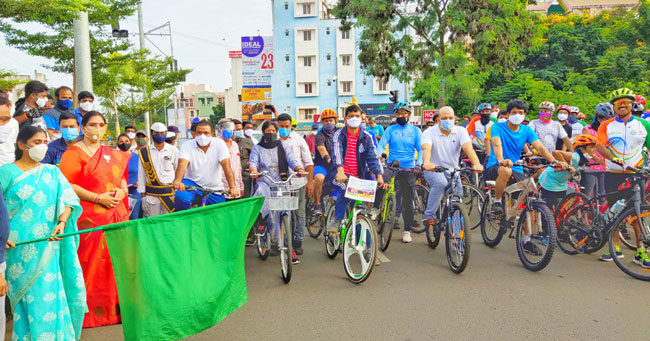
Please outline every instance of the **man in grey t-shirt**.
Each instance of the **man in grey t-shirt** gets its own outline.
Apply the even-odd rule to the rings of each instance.
[[[544,108],[540,108],[539,119],[531,121],[529,125],[535,132],[539,139],[547,150],[551,151],[556,150],[556,145],[558,140],[562,140],[569,151],[573,152],[573,147],[567,134],[560,123],[551,119],[552,113]]]

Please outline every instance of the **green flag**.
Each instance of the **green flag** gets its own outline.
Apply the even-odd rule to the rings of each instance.
[[[105,228],[106,237],[117,283],[125,340],[175,340],[193,335],[213,326],[243,305],[248,299],[245,277],[244,256],[245,241],[249,228],[259,213],[263,202],[263,197],[255,197],[181,212],[116,224]]]

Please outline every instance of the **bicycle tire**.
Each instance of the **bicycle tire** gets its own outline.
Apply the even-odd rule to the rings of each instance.
[[[385,202],[386,215],[386,219],[382,220],[379,228],[380,248],[382,252],[386,251],[391,241],[394,226],[396,218],[395,194],[390,194],[392,195],[388,196]],[[383,211],[379,213],[383,215]]]
[[[432,225],[427,224],[426,229],[427,244],[431,249],[435,249],[439,245],[442,228],[442,224],[441,222],[444,216],[443,212],[447,209],[445,207],[446,203],[446,200],[443,195],[441,203],[438,209],[438,213]]]
[[[290,283],[292,276],[292,235],[291,226],[288,215],[283,215],[281,219],[281,230],[283,234],[279,239],[284,245],[280,246],[281,272],[282,278],[285,284]]]
[[[485,245],[494,248],[501,242],[506,230],[506,221],[503,215],[497,215],[491,212],[492,210],[492,196],[487,196],[484,201],[480,222],[482,239],[483,239]],[[498,219],[499,223],[496,229],[492,225]],[[497,232],[495,234],[491,232]]]
[[[334,212],[335,208],[333,204],[329,209],[327,213],[327,217],[326,221],[327,221],[324,234],[324,239],[326,252],[327,256],[331,259],[335,259],[340,251],[340,238],[338,235],[334,235],[327,232],[327,227],[331,219],[334,219]]]
[[[347,229],[343,244],[344,255],[342,258],[345,272],[349,280],[356,284],[360,284],[368,279],[374,268],[378,250],[378,240],[374,222],[364,215],[357,216],[356,226],[351,226]],[[350,247],[355,245],[350,245],[353,233],[357,232],[357,228],[359,230],[357,234],[360,236],[366,236],[365,250],[361,250],[356,249],[362,267],[362,273],[358,274],[354,272],[350,263],[350,258],[354,252],[350,251],[355,249]],[[364,271],[363,266],[364,262],[367,268]],[[357,242],[362,241],[365,239],[358,239]],[[370,254],[366,256],[366,249]]]
[[[465,207],[465,212],[467,216],[471,231],[479,227],[481,222],[481,214],[483,206],[485,199],[485,193],[475,186],[470,184],[462,184],[463,194],[463,204]],[[473,216],[477,217],[476,221],[473,220]]]
[[[634,250],[627,250],[624,248],[620,248],[623,252],[624,258],[613,257],[614,263],[625,273],[633,278],[645,281],[650,281],[650,269],[641,267],[640,265],[633,263],[634,257],[636,254],[636,246]],[[614,254],[614,235],[620,233],[622,228],[634,230],[629,224],[631,222],[636,221],[636,213],[633,206],[623,211],[614,222],[608,237],[609,247],[610,254]],[[645,221],[650,218],[650,204],[641,204],[641,218]],[[641,245],[647,252],[650,248],[650,233],[643,236],[644,239]]]
[[[566,254],[573,255],[580,253],[592,253],[597,251],[605,245],[606,241],[604,237],[600,241],[594,240],[594,238],[590,233],[592,229],[597,227],[601,220],[597,215],[596,208],[591,205],[590,198],[583,193],[575,192],[565,196],[556,207],[555,218],[557,229],[557,242],[560,249]]]
[[[518,255],[525,268],[531,271],[536,272],[545,268],[551,261],[555,247],[557,243],[555,222],[551,211],[545,203],[537,201],[533,201],[532,208],[528,207],[522,211],[516,226],[516,246]],[[523,238],[524,224],[526,220],[526,212],[539,212],[539,218],[541,222],[540,228],[542,232],[543,236],[531,235],[531,242],[539,240],[543,245],[543,239],[548,237],[546,251],[542,253],[540,261],[532,261],[527,257],[527,253],[523,247]]]
[[[458,204],[452,204],[450,217],[446,223],[445,233],[446,235],[446,250],[447,258],[451,271],[457,274],[462,273],[466,268],[469,260],[471,247],[471,231],[468,227],[467,222],[467,216],[463,207]],[[460,257],[454,257],[456,253]]]
[[[413,188],[413,218],[415,222],[421,222],[425,209],[426,211],[427,202],[429,191],[427,187],[423,185],[419,184]],[[411,228],[411,232],[419,234],[425,232],[426,229],[423,224],[417,224]]]
[[[256,242],[256,248],[259,256],[261,260],[266,260],[270,254],[271,248],[271,237],[268,228],[264,227],[265,223],[263,218],[259,217],[256,221],[254,226],[255,230],[262,228],[265,232],[261,235],[257,235],[257,230],[255,234]]]
[[[315,239],[319,237],[322,232],[321,215],[314,215],[313,213],[315,205],[312,198],[307,198],[306,209],[306,214],[307,230],[310,236]]]

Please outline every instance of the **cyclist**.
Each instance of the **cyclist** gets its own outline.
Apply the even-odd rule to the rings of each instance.
[[[555,110],[555,106],[552,102],[546,101],[539,104],[539,119],[531,121],[529,125],[535,132],[537,136],[547,150],[552,151],[557,149],[556,147],[559,142],[562,142],[567,149],[572,152],[573,148],[566,132],[560,123],[552,120],[552,115]]]
[[[557,116],[558,120],[562,126],[566,133],[570,140],[574,135],[574,129],[573,125],[568,122],[571,110],[571,107],[567,105],[560,105],[557,110]],[[564,141],[558,141],[556,145],[555,150],[563,150],[564,145]],[[582,132],[582,127],[580,124],[580,132],[575,135],[576,136]]]
[[[485,137],[489,128],[495,123],[491,118],[492,109],[492,105],[489,103],[483,103],[478,106],[478,109],[480,114],[477,118],[472,119],[467,127],[467,131],[471,138],[475,149],[479,150],[479,157],[482,164],[485,158],[485,154],[483,151],[485,148]]]
[[[594,189],[597,189],[597,195],[605,195],[604,175],[605,169],[601,153],[596,152],[597,159],[591,159],[593,161],[585,171],[582,181],[582,185],[584,189],[583,193],[590,197],[594,193]],[[607,102],[598,104],[595,108],[595,116],[592,124],[585,127],[582,134],[588,134],[597,137],[597,132],[601,124],[615,115],[611,104]]]
[[[372,115],[369,120],[368,127],[367,131],[368,130],[374,134],[377,140],[380,140],[384,133],[384,128],[379,124],[377,124],[376,120]]]
[[[335,125],[337,120],[337,113],[332,109],[324,109],[320,116],[322,127],[316,135],[315,140],[316,153],[314,159],[314,198],[315,208],[313,214],[318,215],[323,215],[323,210],[321,200],[323,184],[328,173],[333,172],[332,156],[333,135],[337,129]]]
[[[481,164],[484,164],[488,160],[491,153],[491,142],[490,144],[491,136],[491,129],[492,127],[489,128],[486,134],[485,141],[485,149],[486,157],[485,161]],[[500,110],[497,116],[497,123],[504,123],[508,121],[509,115],[507,111],[505,110]]]
[[[578,123],[579,123],[584,127],[588,124],[585,121],[585,114],[583,112],[579,112],[577,115],[577,119]]]
[[[400,170],[395,176],[395,181],[399,183],[402,202],[402,209],[405,225],[402,240],[405,244],[412,241],[410,234],[412,227],[421,224],[414,221],[413,192],[416,182],[415,172],[417,172],[416,164],[421,166],[422,160],[421,138],[422,134],[420,129],[408,123],[411,113],[406,102],[400,102],[395,107],[395,112],[397,124],[391,126],[386,129],[383,137],[379,143],[378,150],[384,150],[388,145],[388,162],[389,164],[396,160],[400,161]]]
[[[599,126],[597,140],[598,140],[597,151],[606,159],[605,188],[607,193],[613,193],[607,197],[610,209],[618,200],[624,199],[628,200],[632,194],[630,189],[619,191],[619,186],[625,182],[631,172],[626,167],[643,167],[645,163],[643,147],[650,148],[650,123],[638,117],[632,115],[633,102],[635,98],[634,92],[627,88],[622,88],[611,92],[610,101],[614,106],[615,117],[604,122]],[[650,268],[650,259],[642,246],[640,236],[640,228],[637,221],[632,223],[636,234],[637,252],[633,261],[645,268]],[[616,256],[622,259],[623,255],[620,246],[620,238],[617,233],[614,237],[615,252]],[[608,252],[600,256],[602,261],[612,261],[612,255]]]
[[[371,134],[364,129],[360,127],[362,110],[356,105],[351,105],[345,109],[345,120],[346,128],[337,130],[333,136],[333,148],[332,161],[335,171],[329,172],[327,176],[327,181],[337,193],[335,208],[335,219],[329,222],[327,228],[329,233],[338,233],[338,228],[344,219],[346,208],[351,201],[345,197],[345,181],[351,176],[362,178],[368,178],[370,173],[375,174],[379,186],[383,185],[383,180],[381,168],[378,160],[376,150],[373,144]],[[385,133],[381,141],[387,138],[388,133]]]
[[[423,218],[426,224],[430,227],[434,222],[435,212],[438,210],[444,191],[448,184],[451,176],[449,172],[440,173],[436,172],[432,172],[436,166],[442,166],[449,169],[453,169],[457,167],[461,149],[469,157],[474,171],[479,173],[484,170],[472,146],[471,140],[465,128],[455,125],[455,115],[454,111],[451,107],[447,106],[440,109],[439,114],[440,122],[437,126],[427,129],[423,134],[422,138],[423,162],[424,176],[430,187],[427,205]],[[456,193],[462,196],[462,185],[458,184],[456,188],[460,193]]]

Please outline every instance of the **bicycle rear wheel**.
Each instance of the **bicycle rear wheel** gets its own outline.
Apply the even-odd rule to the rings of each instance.
[[[426,234],[428,246],[434,250],[439,244],[440,240],[441,232],[444,226],[442,222],[445,217],[444,212],[446,209],[446,200],[443,195],[443,197],[439,206],[437,214],[433,224],[427,224],[426,229]]]
[[[340,238],[339,234],[332,234],[327,232],[327,226],[329,226],[330,222],[335,219],[334,212],[335,208],[333,204],[329,209],[327,213],[326,225],[324,229],[324,238],[326,251],[327,255],[330,259],[334,259],[338,254],[340,250]]]
[[[255,231],[256,245],[259,257],[263,260],[267,259],[270,253],[271,247],[271,236],[267,227],[264,219],[258,216],[254,226]]]
[[[429,192],[428,188],[423,185],[419,184],[413,188],[413,209],[414,216],[413,218],[415,222],[421,222],[426,208]],[[418,233],[418,234],[423,232],[426,230],[423,223],[412,227],[411,232]]]
[[[521,214],[517,223],[516,232],[516,246],[519,257],[523,265],[530,271],[539,271],[543,269],[550,263],[556,243],[556,229],[554,220],[551,212],[544,202],[534,201],[531,206],[527,207]]]
[[[349,280],[357,284],[361,283],[368,279],[374,268],[378,247],[378,242],[374,224],[367,216],[358,215],[355,226],[351,226],[347,229],[343,244],[343,260],[344,268]]]
[[[395,194],[391,194],[393,195],[388,196],[386,200],[384,209],[386,213],[384,218],[381,222],[379,229],[380,249],[382,252],[386,251],[391,241],[393,230],[396,218]],[[383,216],[384,211],[379,213]]]
[[[291,281],[292,273],[292,235],[291,226],[290,222],[289,215],[283,215],[281,221],[281,228],[280,232],[279,243],[281,266],[281,272],[284,283],[288,283]]]
[[[321,219],[320,220],[320,215],[313,215],[315,205],[313,199],[307,197],[306,210],[306,216],[307,230],[309,234],[312,238],[318,238],[322,232],[322,227],[320,223]]]
[[[619,216],[612,226],[614,226],[610,232],[609,237],[609,251],[613,256],[615,243],[614,236],[623,234],[623,231],[628,231],[629,238],[627,242],[634,246],[634,250],[627,248],[621,248],[623,254],[623,258],[613,257],[614,262],[623,272],[634,278],[646,281],[650,281],[650,267],[643,267],[641,257],[637,258],[637,252],[636,248],[637,240],[646,253],[650,250],[650,205],[642,203],[640,213],[641,218],[640,225],[640,233],[638,237],[635,228],[639,221],[634,208],[627,209]]]
[[[467,215],[468,220],[466,221],[471,230],[473,230],[480,226],[481,220],[481,214],[483,207],[485,199],[485,194],[478,188],[472,185],[468,184],[463,184],[462,187],[463,191],[463,195],[462,199],[464,208]]]
[[[483,203],[483,207],[481,211],[481,217],[480,222],[482,239],[487,246],[492,247],[496,247],[501,241],[506,230],[506,221],[504,216],[492,212],[492,204],[493,200],[492,196],[486,196],[486,197]]]
[[[447,258],[450,268],[454,273],[459,274],[463,272],[467,266],[470,255],[471,237],[470,230],[467,224],[466,214],[462,206],[458,204],[453,204],[450,211],[450,217],[447,221],[445,230],[446,236],[446,250]]]
[[[582,193],[574,192],[566,196],[557,206],[555,214],[555,218],[557,229],[557,235],[558,245],[562,251],[570,255],[574,255],[580,253],[592,253],[597,251],[604,246],[605,240],[600,234],[594,235],[591,232],[595,229],[602,229],[602,220],[597,214],[596,208],[591,203],[589,197]]]

